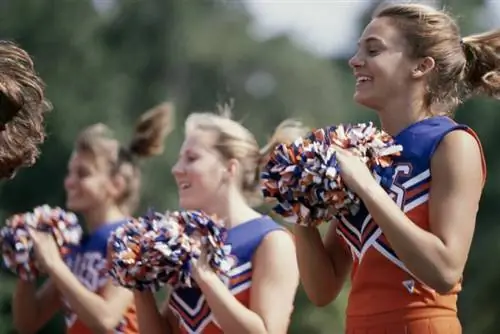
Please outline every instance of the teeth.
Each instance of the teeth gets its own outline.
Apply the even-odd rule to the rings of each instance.
[[[191,185],[188,183],[180,183],[179,185],[181,189],[186,189],[190,187]]]
[[[372,80],[368,77],[365,76],[364,76],[357,77],[357,81],[356,79],[357,83],[359,83],[368,81]]]

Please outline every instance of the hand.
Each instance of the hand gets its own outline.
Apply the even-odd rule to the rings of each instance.
[[[42,271],[50,272],[53,267],[60,262],[62,262],[62,260],[59,249],[52,235],[46,232],[39,231],[33,228],[29,228],[29,234],[33,241],[34,251],[37,263]]]
[[[336,149],[337,155],[337,160],[339,164],[341,177],[346,186],[360,197],[362,197],[364,190],[369,186],[377,183],[371,172],[362,160],[348,151],[339,147]]]
[[[191,269],[191,273],[194,280],[199,283],[207,278],[215,275],[215,273],[211,267],[210,267],[206,244],[205,246],[202,242],[200,246],[201,248],[201,253],[197,259],[193,258],[190,263]]]

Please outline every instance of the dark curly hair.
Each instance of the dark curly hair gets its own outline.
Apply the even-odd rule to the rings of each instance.
[[[35,71],[33,62],[28,53],[14,43],[7,41],[0,41],[0,178],[12,178],[19,168],[33,166],[40,153],[39,147],[44,141],[46,136],[44,126],[45,114],[53,108],[44,95],[44,83]]]

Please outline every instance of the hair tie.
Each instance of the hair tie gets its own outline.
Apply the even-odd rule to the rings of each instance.
[[[132,150],[126,148],[122,146],[120,146],[118,153],[118,158],[117,165],[119,166],[124,162],[135,164],[137,163],[137,157]]]

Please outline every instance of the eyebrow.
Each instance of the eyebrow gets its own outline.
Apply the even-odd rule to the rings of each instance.
[[[378,42],[383,43],[381,39],[373,36],[370,36],[368,37],[363,40],[358,40],[357,45],[359,46],[362,42],[366,43],[373,42]]]

